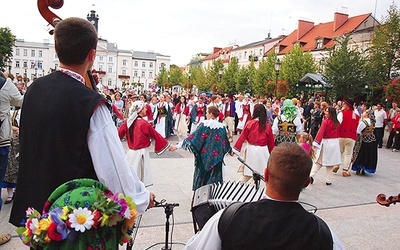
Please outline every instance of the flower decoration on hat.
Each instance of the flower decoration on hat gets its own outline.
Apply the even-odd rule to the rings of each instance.
[[[17,232],[24,244],[32,248],[51,246],[55,244],[75,244],[78,240],[80,236],[92,238],[97,234],[93,232],[101,228],[107,230],[114,230],[121,227],[122,237],[118,239],[120,244],[127,243],[131,238],[134,221],[137,215],[136,206],[132,201],[132,198],[118,193],[114,194],[103,185],[96,181],[88,179],[79,179],[65,183],[53,192],[51,196],[59,195],[57,200],[53,204],[50,210],[49,205],[49,200],[44,207],[44,211],[42,215],[36,210],[32,208],[28,208],[26,212],[26,217],[23,223],[24,226],[17,228]],[[64,188],[71,182],[78,182],[81,180],[90,180],[94,185],[90,187],[80,185],[78,191],[74,192],[75,186]],[[68,203],[60,208],[60,204]],[[55,193],[61,189],[63,192]],[[69,245],[73,248],[77,245]],[[115,227],[119,223],[120,227]],[[46,212],[49,207],[50,211]]]

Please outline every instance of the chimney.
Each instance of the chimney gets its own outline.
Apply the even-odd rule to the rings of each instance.
[[[309,31],[314,27],[314,23],[309,21],[301,20],[298,21],[297,39],[298,40],[299,40]]]
[[[348,19],[348,14],[340,13],[341,12],[336,12],[335,11],[334,16],[333,31],[335,31],[341,27]]]

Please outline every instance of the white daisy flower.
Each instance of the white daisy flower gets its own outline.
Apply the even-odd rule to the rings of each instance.
[[[93,219],[94,217],[91,211],[86,208],[79,208],[72,211],[74,212],[67,217],[69,217],[69,221],[71,224],[71,228],[75,228],[76,231],[80,231],[83,232],[87,229],[89,231],[94,223]]]

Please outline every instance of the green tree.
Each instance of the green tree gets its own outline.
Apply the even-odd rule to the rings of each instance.
[[[360,93],[360,89],[363,89],[365,85],[365,59],[362,55],[361,52],[356,49],[350,49],[348,45],[351,40],[351,34],[349,34],[344,36],[337,38],[335,42],[335,46],[329,51],[329,58],[326,62],[325,71],[325,81],[333,85],[333,91],[337,98],[353,98]]]
[[[237,77],[239,69],[238,61],[236,57],[232,57],[222,77],[222,83],[220,87],[221,88],[221,92],[225,93],[236,94],[237,92],[236,87]]]
[[[373,65],[374,73],[377,77],[375,80],[386,83],[388,79],[392,78],[391,76],[391,72],[396,72],[400,67],[400,13],[398,8],[394,3],[389,7],[388,14],[384,19],[384,23],[374,29],[371,40],[372,44],[369,50],[371,66]]]
[[[237,77],[237,79],[236,88],[238,92],[243,94],[248,92],[247,91],[249,86],[248,82],[249,76],[249,71],[247,67],[240,67]]]
[[[12,58],[13,47],[16,39],[9,28],[7,26],[6,28],[0,27],[0,67],[5,67],[10,59]]]
[[[207,80],[205,71],[200,67],[195,67],[191,69],[191,80],[196,87],[197,87],[199,91],[209,91],[210,87],[210,85],[208,81]]]
[[[288,95],[294,96],[296,91],[296,85],[303,76],[308,73],[312,73],[316,72],[317,68],[314,62],[314,60],[310,52],[304,52],[299,44],[295,44],[288,54],[283,57],[282,62],[281,71],[279,77],[281,79],[288,80],[289,88]]]
[[[224,66],[221,59],[216,60],[218,61],[213,61],[212,65],[206,72],[206,77],[210,84],[210,89],[208,89],[212,92],[220,92],[222,84],[222,75],[219,74],[221,69],[223,74],[223,72]]]
[[[375,27],[371,40],[372,44],[368,50],[369,56],[367,78],[370,86],[374,91],[375,93],[379,93],[384,85],[389,85],[388,80],[398,75],[400,68],[400,11],[394,2],[389,8],[387,16],[383,20],[382,25]]]
[[[250,95],[253,95],[254,91],[253,88],[257,79],[257,69],[255,68],[254,61],[254,57],[252,57],[251,61],[247,68],[248,68],[248,84],[247,88],[245,92],[248,93],[250,93]]]
[[[267,87],[267,82],[270,81],[274,81],[276,74],[274,67],[277,57],[275,53],[271,53],[273,54],[268,54],[267,57],[263,58],[259,65],[259,67],[257,71],[256,78],[253,84],[253,92],[259,96],[263,96],[267,95],[271,96],[274,94],[274,90],[271,91],[271,89]]]
[[[181,69],[175,65],[175,66],[170,68],[170,72],[169,87],[171,87],[177,85],[182,86],[183,82],[183,75]]]

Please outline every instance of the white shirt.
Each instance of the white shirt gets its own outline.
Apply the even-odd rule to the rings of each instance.
[[[88,140],[88,146],[91,156],[94,168],[99,181],[104,184],[113,192],[123,193],[125,195],[132,197],[135,203],[138,213],[142,214],[148,207],[150,195],[149,192],[144,185],[139,179],[136,173],[126,160],[125,151],[122,145],[111,117],[110,113],[105,104],[101,104],[94,112],[90,120],[90,124],[87,136]]]
[[[219,236],[218,230],[218,226],[219,220],[224,209],[222,209],[212,216],[207,222],[201,231],[196,234],[190,238],[186,244],[184,249],[189,250],[205,250],[203,249],[212,250],[221,250],[221,240]],[[338,236],[331,230],[330,231],[332,236],[333,242],[333,250],[340,250],[344,249],[344,247]]]
[[[374,112],[376,122],[375,123],[375,128],[383,128],[384,126],[384,120],[387,119],[387,115],[385,111],[383,109],[379,110],[377,108]]]

